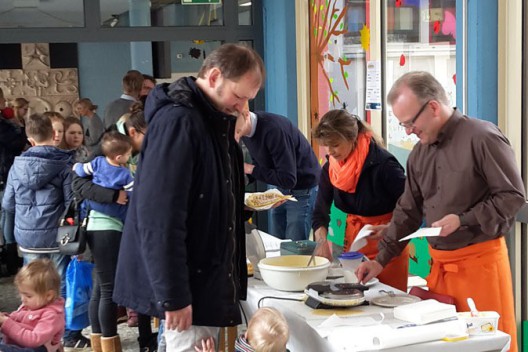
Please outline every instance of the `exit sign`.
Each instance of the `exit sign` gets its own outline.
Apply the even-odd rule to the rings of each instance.
[[[221,0],[182,0],[182,5],[202,5],[217,4],[221,4]]]

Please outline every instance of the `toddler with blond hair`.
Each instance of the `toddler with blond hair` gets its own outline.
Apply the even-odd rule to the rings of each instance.
[[[248,323],[248,327],[245,333],[240,335],[235,342],[235,352],[283,352],[287,351],[286,347],[289,337],[289,328],[283,314],[276,309],[271,307],[263,307],[258,309]],[[201,341],[201,346],[194,346],[197,352],[215,352],[214,339],[211,337]]]
[[[52,261],[48,259],[37,259],[22,267],[15,277],[15,284],[19,292],[22,303],[18,310],[9,314],[0,312],[0,330],[3,335],[3,340],[0,346],[0,351],[8,351],[15,350],[15,346],[40,350],[44,344],[48,347],[59,346],[65,327],[64,300],[60,295],[61,278]]]

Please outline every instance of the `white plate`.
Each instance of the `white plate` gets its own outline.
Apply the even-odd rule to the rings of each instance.
[[[376,278],[376,277],[368,281],[368,282],[364,285],[369,287],[374,285],[380,282],[378,278]]]
[[[398,306],[412,303],[417,302],[421,300],[420,298],[415,296],[404,294],[400,294],[396,295],[389,295],[379,296],[374,298],[369,302],[382,307],[386,307],[393,308]]]

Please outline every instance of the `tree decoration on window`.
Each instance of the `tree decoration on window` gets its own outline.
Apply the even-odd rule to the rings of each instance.
[[[345,70],[345,66],[351,65],[351,60],[344,56],[340,57],[328,50],[328,46],[331,42],[332,37],[337,37],[348,33],[343,20],[346,13],[346,7],[342,8],[337,7],[338,0],[311,0],[311,9],[313,34],[315,38],[315,50],[312,50],[312,55],[316,55],[317,65],[320,67],[330,91],[330,100],[334,105],[341,102],[338,95],[338,91],[334,89],[333,84],[334,80],[329,76],[329,65],[335,63],[339,64],[340,71],[342,80],[348,90],[350,89],[347,80],[348,74]]]

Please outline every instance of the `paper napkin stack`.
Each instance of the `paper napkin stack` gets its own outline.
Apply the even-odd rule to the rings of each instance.
[[[394,318],[410,322],[419,325],[427,324],[438,321],[457,317],[456,307],[453,305],[442,303],[432,299],[399,306],[394,309]]]

